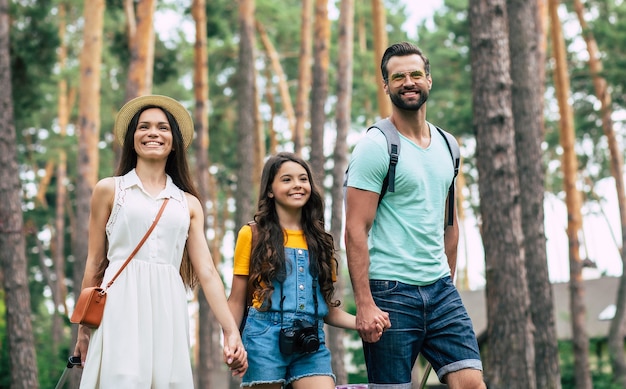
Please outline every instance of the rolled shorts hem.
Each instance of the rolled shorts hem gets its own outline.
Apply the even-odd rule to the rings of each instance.
[[[304,374],[296,377],[292,377],[287,381],[284,383],[289,384],[300,379],[308,377],[321,376],[331,376],[336,383],[336,378],[334,374],[318,373],[311,373],[309,374]]]
[[[483,369],[482,364],[480,360],[472,359],[467,359],[452,363],[442,367],[437,371],[437,375],[441,383],[443,383],[443,379],[445,375],[451,373],[465,369],[470,369],[482,371]]]

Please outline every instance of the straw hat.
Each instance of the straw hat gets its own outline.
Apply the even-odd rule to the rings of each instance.
[[[114,127],[114,135],[119,144],[123,146],[126,133],[130,122],[134,115],[142,108],[146,106],[152,105],[160,107],[168,111],[175,118],[181,132],[185,148],[187,148],[193,139],[194,127],[192,117],[185,107],[181,105],[178,101],[166,96],[160,95],[144,95],[133,99],[127,102],[119,111],[116,117]]]

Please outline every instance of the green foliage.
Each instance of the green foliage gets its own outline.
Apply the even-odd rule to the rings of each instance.
[[[19,2],[10,2],[10,14],[18,21],[12,24],[10,31],[11,78],[16,129],[41,126],[41,122],[48,122],[53,118],[45,108],[53,98],[53,94],[56,81],[52,75],[56,59],[56,52],[59,42],[54,16],[51,11],[54,5],[53,0],[41,0],[35,5]],[[21,131],[16,131],[19,141]]]
[[[593,388],[598,389],[621,389],[621,385],[613,382],[613,375],[611,371],[607,344],[606,339],[590,339],[589,345],[590,351],[590,369],[592,373],[592,380]],[[561,382],[563,388],[572,388],[576,387],[575,381],[573,344],[569,341],[559,341],[558,345],[560,358]]]

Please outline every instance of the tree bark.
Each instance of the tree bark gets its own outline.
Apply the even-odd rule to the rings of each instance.
[[[286,75],[280,62],[279,56],[263,25],[260,22],[256,21],[256,29],[259,34],[262,43],[265,49],[266,54],[270,61],[270,65],[278,81],[277,85],[282,104],[283,112],[287,118],[288,126],[289,131],[293,132],[295,129],[296,118],[294,108],[291,99]]]
[[[155,38],[154,23],[154,14],[156,7],[156,0],[140,0],[136,2],[136,11],[131,14],[127,15],[129,38],[130,61],[126,86],[125,101],[129,101],[133,98],[150,93],[152,89],[154,61]]]
[[[296,154],[301,155],[302,148],[304,145],[304,138],[305,126],[309,112],[309,93],[311,89],[311,72],[312,50],[312,12],[313,0],[302,0],[301,20],[300,41],[300,53],[298,69],[299,70],[298,87],[296,94],[296,103],[295,110],[296,122],[293,136],[294,150]]]
[[[347,135],[350,128],[353,72],[354,28],[354,0],[342,0],[340,6],[339,25],[337,77],[336,127],[337,132],[333,156],[334,161],[333,168],[333,184],[331,190],[332,203],[331,208],[331,231],[337,252],[339,253],[342,235],[343,213],[343,181],[348,163],[347,158],[348,153],[347,140]],[[348,378],[344,362],[345,350],[344,344],[345,330],[334,327],[328,327],[329,347],[332,354],[332,366],[338,383],[348,383]],[[344,292],[344,284],[341,269],[342,262],[340,259],[337,271],[337,281],[335,285],[335,297],[343,302]]]
[[[239,54],[239,69],[237,73],[239,91],[238,96],[238,124],[237,128],[238,150],[237,186],[239,190],[235,193],[236,213],[235,225],[239,227],[251,219],[254,213],[253,204],[254,200],[252,186],[253,158],[254,134],[256,130],[255,107],[256,97],[251,97],[249,92],[255,81],[254,61],[255,57],[254,40],[254,22],[255,0],[240,0],[239,5],[239,25],[240,31]]]
[[[77,129],[78,133],[78,175],[76,184],[76,207],[74,228],[72,232],[72,246],[75,259],[73,282],[75,299],[79,295],[87,257],[88,225],[90,210],[90,200],[93,189],[98,179],[98,171],[99,159],[98,146],[100,131],[100,98],[102,51],[102,37],[104,20],[105,0],[85,0],[83,13],[84,21],[83,44],[80,56],[79,108]],[[73,338],[75,342],[77,331],[77,326],[73,327]]]
[[[546,239],[544,227],[544,186],[545,174],[542,157],[543,153],[541,146],[544,140],[543,115],[543,83],[539,84],[535,80],[535,74],[545,74],[545,59],[540,49],[540,38],[543,31],[539,22],[539,9],[536,1],[516,0],[507,0],[509,27],[509,50],[511,58],[512,104],[515,129],[515,142],[519,181],[525,256],[525,262],[530,300],[530,310],[534,328],[535,360],[534,365],[537,388],[548,389],[561,389],[556,327],[554,315],[553,294],[548,269]]]
[[[196,181],[205,218],[205,230],[209,227],[206,223],[209,210],[208,206],[210,197],[208,148],[209,144],[209,99],[208,66],[206,0],[192,0],[191,11],[195,24],[194,69],[194,125],[195,171]],[[219,371],[222,352],[220,344],[220,328],[204,294],[200,292],[196,294],[198,305],[198,335],[196,372],[197,386],[201,388],[212,388],[211,382],[215,379],[215,373]],[[212,255],[214,262],[216,257]]]
[[[325,160],[324,153],[324,131],[326,120],[325,106],[328,93],[328,78],[330,35],[330,22],[328,18],[328,0],[315,0],[314,40],[313,55],[314,59],[313,70],[313,78],[311,108],[311,142],[310,161],[312,172],[319,187],[323,192],[324,188],[323,184],[325,175],[324,164]]]
[[[486,268],[486,286],[488,331],[488,348],[486,378],[491,389],[536,389],[534,370],[534,349],[524,257],[523,234],[521,223],[520,191],[515,156],[514,127],[511,103],[511,85],[506,0],[470,0],[469,4],[474,130],[476,135],[481,211]]]
[[[582,262],[580,256],[580,246],[579,235],[582,229],[581,200],[581,195],[576,186],[577,181],[578,163],[574,148],[575,138],[574,122],[572,109],[568,101],[570,97],[570,82],[567,69],[566,48],[558,13],[559,0],[549,0],[548,5],[550,20],[552,43],[555,63],[554,80],[560,115],[560,142],[563,149],[562,164],[564,191],[565,189],[568,221],[567,226],[567,232],[569,244],[570,286],[570,304],[572,323],[572,340],[574,348],[574,371],[576,383],[576,389],[587,389],[592,387],[589,359],[589,342],[585,327],[586,308],[584,302],[584,285],[582,279]]]
[[[21,200],[21,186],[17,161],[17,146],[11,86],[9,1],[0,0],[0,84],[4,87],[0,88],[0,200],[2,204],[0,208],[0,267],[5,295],[6,319],[6,329],[11,380],[11,388],[20,389],[39,389],[37,364],[30,306],[30,297]]]
[[[379,67],[383,55],[388,45],[388,39],[386,27],[386,14],[383,0],[371,0],[372,9],[374,52],[374,56],[375,72],[377,85],[382,85],[384,81],[381,73]],[[391,105],[390,101],[382,87],[378,87],[377,92],[378,112],[381,118],[387,118],[391,113]]]

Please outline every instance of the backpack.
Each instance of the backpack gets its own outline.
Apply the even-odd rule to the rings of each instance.
[[[387,117],[377,122],[366,130],[368,131],[373,128],[380,130],[386,138],[388,151],[390,158],[388,171],[383,181],[382,187],[378,202],[379,204],[386,192],[395,192],[395,174],[399,156],[401,144],[397,129]],[[458,173],[460,162],[460,151],[458,143],[453,135],[435,126],[446,142],[449,151],[454,165],[454,178],[449,188],[448,195],[449,199],[454,199],[455,179]],[[447,225],[453,225],[454,217],[454,201],[448,201],[448,218]],[[347,170],[343,187],[347,187],[348,173]]]

